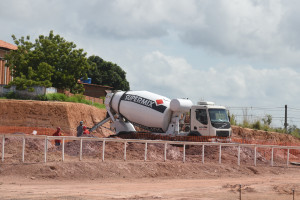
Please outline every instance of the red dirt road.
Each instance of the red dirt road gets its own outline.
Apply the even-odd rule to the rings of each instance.
[[[239,199],[239,184],[242,183],[242,200],[252,199],[277,200],[288,199],[292,199],[292,189],[296,190],[296,199],[300,199],[300,169],[293,168],[291,169],[286,169],[287,173],[281,174],[266,174],[258,176],[245,176],[230,178],[225,177],[209,178],[199,178],[193,179],[189,178],[179,179],[170,177],[162,178],[144,178],[140,179],[120,178],[75,181],[65,180],[34,180],[34,178],[29,180],[9,177],[1,178],[0,195],[1,199],[65,199],[69,200],[98,199],[188,199],[217,200],[228,200]]]

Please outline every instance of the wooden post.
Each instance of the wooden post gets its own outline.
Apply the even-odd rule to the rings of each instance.
[[[63,138],[62,143],[62,161],[64,161],[64,154],[65,148],[64,150],[65,146],[65,138]]]
[[[271,157],[271,166],[273,166],[273,162],[274,158],[273,159],[274,153],[274,148],[272,146]]]
[[[22,152],[22,161],[24,164],[25,158],[25,136],[23,136],[22,140],[23,138]]]
[[[145,144],[145,152],[144,161],[148,160],[147,159],[147,141]]]
[[[221,164],[221,149],[222,147],[220,143],[219,148],[219,164]]]
[[[238,147],[238,164],[240,167],[240,144]]]
[[[4,162],[4,158],[5,146],[5,135],[3,135],[2,142],[2,162]]]
[[[124,161],[126,161],[126,151],[127,147],[126,149],[127,145],[127,142],[124,142]]]
[[[242,185],[240,183],[239,188],[240,196],[240,200],[242,200]]]
[[[254,151],[254,164],[256,167],[257,154],[257,146],[255,144]]]
[[[81,137],[80,139],[80,154],[79,159],[81,162],[82,158],[82,145],[83,141]]]
[[[186,144],[184,144],[183,147],[183,163],[185,163],[185,159],[186,149]]]
[[[44,154],[44,161],[46,164],[47,160],[47,150],[48,146],[47,141],[48,143],[47,137],[46,135],[45,139],[45,143],[44,147],[45,145]]]
[[[292,188],[293,200],[295,200],[295,190],[293,189]]]
[[[204,143],[202,146],[202,162],[204,165],[204,151],[205,147],[204,149]]]
[[[164,148],[164,161],[166,161],[167,157],[167,143],[165,143]]]
[[[104,161],[105,155],[105,140],[103,140],[103,144],[102,153],[102,161]]]
[[[288,149],[287,152],[287,163],[286,163],[288,167],[289,163],[289,150],[291,149]]]

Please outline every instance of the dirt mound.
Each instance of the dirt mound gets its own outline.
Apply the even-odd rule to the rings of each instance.
[[[300,143],[300,139],[293,136],[289,134],[278,133],[276,132],[271,132],[260,130],[256,130],[247,128],[243,128],[238,126],[232,126],[233,133],[232,137],[237,138],[242,138],[248,140],[253,140],[269,142],[281,144],[287,143]]]
[[[62,102],[36,101],[10,100],[0,100],[0,126],[30,127],[39,127],[56,129],[56,127],[61,127],[64,132],[70,135],[76,135],[76,128],[80,121],[84,121],[84,125],[91,127],[95,124],[101,121],[106,115],[106,109],[99,109],[93,106],[78,103]],[[96,132],[99,136],[106,136],[112,133],[106,130],[107,129],[99,128]]]

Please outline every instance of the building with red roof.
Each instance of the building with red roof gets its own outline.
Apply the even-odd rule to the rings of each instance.
[[[12,79],[9,68],[5,66],[6,61],[5,60],[4,58],[6,54],[10,52],[12,50],[17,50],[17,46],[14,45],[1,40],[0,41],[0,85],[2,84],[7,85]]]

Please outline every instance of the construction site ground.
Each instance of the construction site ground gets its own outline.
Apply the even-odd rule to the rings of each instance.
[[[279,149],[274,159],[274,167],[270,166],[270,152],[258,151],[256,167],[253,163],[253,148],[241,148],[241,166],[237,165],[237,147],[222,147],[222,163],[219,164],[218,148],[211,146],[205,147],[205,163],[203,164],[201,158],[202,151],[201,146],[188,146],[186,150],[186,163],[182,162],[183,146],[168,145],[166,162],[164,162],[164,144],[149,144],[147,161],[144,161],[144,144],[127,143],[127,158],[124,162],[123,143],[110,142],[106,143],[106,151],[104,163],[101,159],[102,153],[102,142],[84,142],[83,149],[83,160],[79,162],[79,141],[67,141],[65,148],[65,159],[62,163],[62,149],[49,141],[47,163],[43,162],[44,140],[30,139],[26,140],[25,157],[25,163],[22,163],[21,151],[22,147],[22,139],[18,137],[10,137],[5,140],[5,160],[0,165],[0,199],[61,199],[72,200],[95,199],[201,199],[205,200],[220,199],[240,199],[239,187],[241,183],[242,199],[263,199],[267,200],[292,199],[293,189],[295,193],[295,199],[300,199],[300,166],[290,164],[286,166],[286,156]],[[82,119],[88,127],[105,117],[105,110],[98,110],[91,106],[71,103],[0,100],[0,127],[17,126],[39,127],[42,122],[41,127],[54,128],[59,125],[65,130],[73,130]],[[245,129],[234,127],[234,137],[270,141],[281,143],[288,142],[299,143],[299,140],[288,135]],[[96,136],[103,137],[110,134],[108,129],[97,130]]]

